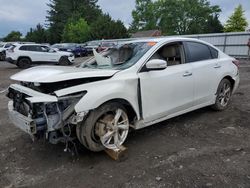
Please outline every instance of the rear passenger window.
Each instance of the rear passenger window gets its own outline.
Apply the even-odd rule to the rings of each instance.
[[[215,49],[211,47],[209,47],[211,52],[212,58],[214,59],[218,58],[218,51]]]
[[[210,48],[206,45],[201,43],[195,42],[186,42],[187,51],[186,49],[187,57],[187,62],[193,62],[200,61],[204,60],[213,59]]]
[[[26,47],[26,51],[38,51],[37,48],[37,46],[29,45],[31,46],[24,46]]]

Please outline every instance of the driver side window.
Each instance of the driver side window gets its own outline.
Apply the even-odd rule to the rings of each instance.
[[[44,52],[49,52],[50,48],[49,50],[49,47],[45,46],[41,46],[41,51]]]
[[[159,49],[151,56],[150,60],[155,59],[159,59],[167,61],[167,65],[170,66],[182,64],[184,63],[184,54],[183,47],[182,43],[170,43],[172,44],[167,44],[163,46]]]

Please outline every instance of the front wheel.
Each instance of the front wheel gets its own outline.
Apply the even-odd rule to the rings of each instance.
[[[92,111],[90,113],[86,120],[81,123],[77,126],[77,136],[80,142],[88,149],[96,152],[104,150],[105,148],[112,149],[117,149],[123,144],[127,137],[129,129],[129,121],[127,113],[125,108],[121,104],[113,102],[115,103],[107,103]]]
[[[64,57],[61,57],[59,61],[59,65],[70,65],[70,60],[69,62],[68,58],[63,56]]]
[[[221,111],[227,108],[229,104],[231,98],[232,92],[232,86],[231,82],[227,79],[223,79],[220,83],[217,90],[217,95],[215,103],[212,107],[215,111],[216,110]]]

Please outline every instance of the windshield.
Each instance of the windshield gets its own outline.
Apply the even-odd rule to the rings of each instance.
[[[134,65],[151,47],[155,45],[155,42],[138,42],[134,43],[130,43],[118,45],[114,47],[109,49],[106,51],[102,53],[97,53],[94,49],[94,58],[85,63],[84,63],[80,66],[84,68],[101,69],[106,69],[123,70],[128,68]]]
[[[53,49],[47,46],[41,46],[42,50],[42,51],[46,52],[53,51]]]
[[[11,43],[7,43],[4,48],[8,48],[12,46],[12,44]]]
[[[0,44],[0,48],[4,47],[4,44]]]

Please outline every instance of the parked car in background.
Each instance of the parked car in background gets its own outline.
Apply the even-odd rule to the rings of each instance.
[[[50,46],[50,47],[54,49],[59,50],[59,48],[61,48],[63,44],[61,43],[57,43]]]
[[[12,46],[12,43],[7,42],[5,43],[0,43],[0,61],[4,61],[6,57],[6,50]]]
[[[51,45],[48,43],[42,43],[40,44],[46,46],[50,47]]]
[[[100,41],[88,41],[90,42],[86,42],[84,48],[85,46],[85,50],[86,49],[88,54],[93,54],[93,49],[97,49],[99,47],[100,43]]]
[[[58,44],[57,49],[59,49],[59,51],[65,51],[73,53],[76,56],[74,57],[81,56],[79,57],[86,56],[88,55],[87,49],[79,44],[73,43],[63,43],[59,46]]]
[[[33,137],[47,138],[52,144],[71,141],[76,137],[87,148],[92,151],[101,151],[106,148],[117,149],[124,143],[129,133],[129,129],[140,129],[176,116],[207,106],[219,111],[224,110],[229,106],[232,94],[236,91],[239,84],[239,78],[238,61],[222,52],[211,44],[196,39],[173,37],[164,38],[145,39],[126,42],[101,53],[94,52],[95,56],[78,67],[69,67],[51,66],[35,67],[15,74],[10,78],[21,83],[10,85],[7,96],[11,99],[8,105],[10,118],[15,125]]]
[[[10,63],[17,65],[20,68],[27,68],[31,66],[33,64],[38,64],[45,63],[52,64],[69,65],[73,63],[74,61],[74,54],[70,52],[57,51],[47,46],[38,44],[16,44],[9,48],[6,52],[6,60]]]
[[[115,46],[116,45],[118,44],[114,42],[101,42],[101,43],[97,49],[98,53],[99,52],[109,49],[107,48],[111,48]]]

